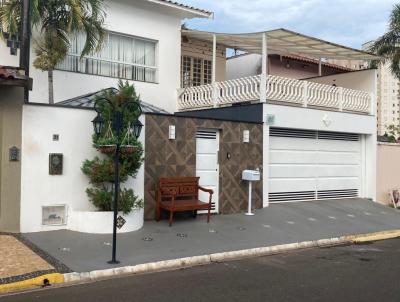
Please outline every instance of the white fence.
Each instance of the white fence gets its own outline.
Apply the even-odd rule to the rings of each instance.
[[[323,84],[269,75],[267,78],[267,96],[265,100],[285,103],[296,104],[305,107],[311,106],[335,109],[339,111],[349,111],[363,113],[371,113],[371,108],[372,97],[370,93],[366,92]],[[186,88],[180,91],[179,110],[187,110],[212,107],[242,102],[254,101],[259,102],[261,90],[261,75],[254,76],[219,82],[218,83]]]

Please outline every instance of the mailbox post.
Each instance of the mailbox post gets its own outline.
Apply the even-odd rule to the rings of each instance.
[[[246,214],[245,212],[245,215],[250,216],[252,216],[256,214],[252,213],[252,182],[255,181],[259,181],[260,179],[260,171],[258,170],[243,170],[242,174],[242,178],[243,180],[247,180],[249,184],[249,189],[248,206],[248,210]]]

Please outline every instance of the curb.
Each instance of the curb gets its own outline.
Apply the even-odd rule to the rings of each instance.
[[[0,285],[0,293],[6,293],[12,291],[42,287],[46,278],[52,284],[63,283],[67,285],[88,282],[103,280],[115,277],[158,272],[162,271],[182,269],[191,267],[241,259],[246,258],[270,255],[288,252],[296,250],[319,247],[327,247],[344,244],[352,244],[389,239],[400,237],[400,229],[398,230],[391,230],[365,234],[350,235],[332,238],[271,246],[255,248],[197,256],[168,260],[154,262],[136,265],[80,273],[76,272],[61,274],[57,273],[53,274],[49,274],[23,281],[8,284]]]
[[[10,291],[17,291],[29,289],[38,288],[44,287],[45,281],[47,279],[49,285],[54,284],[64,283],[65,281],[64,275],[59,273],[54,273],[50,274],[47,274],[37,277],[21,281],[5,284],[0,285],[0,294],[12,292]]]
[[[390,230],[378,232],[363,234],[342,236],[333,238],[278,245],[226,252],[216,253],[206,255],[189,257],[155,262],[123,267],[79,273],[76,272],[64,274],[64,282],[72,284],[76,283],[102,280],[120,276],[159,272],[163,271],[181,269],[196,266],[235,260],[252,257],[256,257],[288,252],[301,249],[320,247],[326,247],[344,244],[354,244],[371,241],[375,241],[400,237],[400,230]]]

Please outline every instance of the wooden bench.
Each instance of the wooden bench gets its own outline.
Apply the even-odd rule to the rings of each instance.
[[[173,218],[174,212],[193,211],[196,215],[198,210],[204,210],[208,211],[207,222],[209,224],[212,201],[213,190],[207,189],[199,186],[199,177],[173,177],[169,178],[160,178],[158,182],[156,214],[156,220],[159,221],[161,216],[161,210],[163,209],[169,211],[169,224],[171,227]],[[208,202],[199,201],[199,190],[209,193],[209,198]]]

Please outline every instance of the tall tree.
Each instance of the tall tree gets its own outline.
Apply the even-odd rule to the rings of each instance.
[[[74,35],[83,34],[85,37],[85,43],[81,53],[81,58],[84,56],[101,49],[105,34],[104,23],[105,17],[104,4],[104,0],[30,0],[31,10],[31,27],[37,30],[39,37],[34,43],[36,57],[33,63],[35,67],[48,72],[49,86],[49,103],[54,103],[53,86],[53,71],[58,63],[59,63],[66,57],[70,44],[70,40]],[[5,0],[0,6],[0,17],[1,31],[16,35],[20,32],[21,24],[21,20],[22,0]]]
[[[400,80],[400,4],[395,4],[390,16],[388,30],[387,32],[373,43],[370,49],[373,52],[383,57],[383,62],[390,62],[390,67],[393,74]]]

